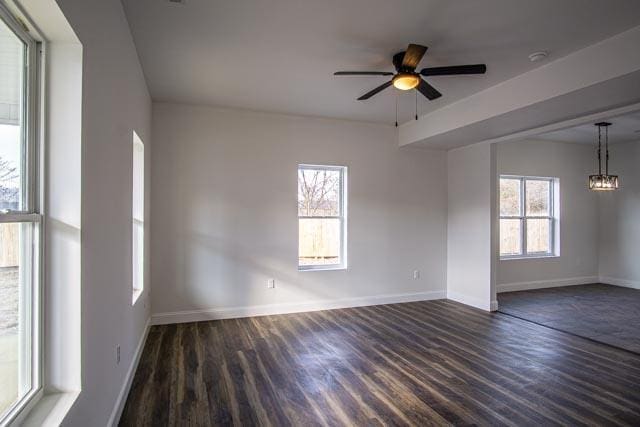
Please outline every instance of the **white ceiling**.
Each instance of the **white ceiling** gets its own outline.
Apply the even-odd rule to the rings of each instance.
[[[598,122],[603,121],[613,123],[609,128],[609,140],[610,144],[636,141],[640,141],[640,111],[639,111],[622,116],[598,120]],[[594,123],[591,123],[548,133],[535,137],[539,139],[554,141],[590,144],[596,144],[598,134],[598,130]]]
[[[487,63],[488,73],[482,76],[434,77],[428,80],[443,93],[443,98],[430,102],[419,96],[419,114],[423,115],[603,39],[640,24],[640,1],[630,0],[347,0],[187,0],[183,6],[165,0],[123,0],[153,100],[234,107],[265,111],[393,123],[395,119],[395,89],[388,89],[367,101],[356,101],[357,97],[386,81],[384,77],[336,77],[331,74],[339,70],[376,70],[393,71],[391,56],[411,42],[427,45],[430,49],[419,67],[475,63]],[[399,106],[400,122],[411,120],[414,114],[414,93],[402,93]],[[546,61],[531,63],[527,55],[538,50],[548,50],[550,54]]]

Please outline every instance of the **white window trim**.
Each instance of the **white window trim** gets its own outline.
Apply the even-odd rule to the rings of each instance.
[[[26,59],[27,66],[24,84],[25,95],[23,141],[25,141],[22,169],[24,174],[23,188],[26,194],[22,194],[22,209],[18,211],[0,212],[0,223],[33,223],[31,239],[32,243],[30,261],[28,266],[30,299],[32,304],[28,319],[25,319],[30,330],[29,348],[30,356],[30,390],[10,406],[0,419],[0,426],[21,422],[29,411],[39,402],[43,395],[42,379],[43,367],[43,344],[42,303],[44,273],[42,267],[44,244],[44,224],[42,212],[44,183],[40,182],[42,178],[40,126],[41,122],[40,115],[42,84],[41,43],[25,31],[24,25],[16,19],[12,12],[7,9],[6,5],[0,2],[0,18],[28,47]]]
[[[505,179],[518,180],[520,183],[520,215],[503,215],[499,213],[499,223],[504,219],[520,220],[520,244],[521,252],[518,254],[512,254],[504,255],[500,253],[500,260],[512,260],[535,259],[554,258],[559,257],[559,231],[558,223],[559,219],[558,208],[558,194],[559,179],[551,177],[509,175],[500,175],[498,181]],[[526,216],[526,181],[542,181],[549,182],[549,216]],[[527,219],[543,219],[549,221],[549,252],[527,252]],[[500,206],[497,211],[500,212]]]
[[[301,218],[313,219],[340,218],[340,229],[341,233],[340,240],[340,263],[336,264],[314,265],[300,265],[298,256],[298,271],[302,272],[315,271],[347,270],[347,191],[348,168],[345,166],[327,165],[299,164],[296,170],[296,181],[299,170],[303,169],[337,171],[340,172],[340,182],[339,186],[340,190],[340,216],[298,216],[298,223]],[[298,203],[296,198],[296,211],[298,208]],[[298,233],[298,246],[300,237]]]

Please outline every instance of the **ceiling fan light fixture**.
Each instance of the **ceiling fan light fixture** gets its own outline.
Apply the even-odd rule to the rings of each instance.
[[[417,74],[407,73],[398,73],[393,79],[393,86],[398,89],[404,91],[416,88],[420,84],[420,79]]]

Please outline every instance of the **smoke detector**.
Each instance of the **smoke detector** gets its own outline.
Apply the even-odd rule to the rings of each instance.
[[[535,62],[540,61],[544,59],[548,56],[548,53],[545,51],[539,51],[533,53],[528,56],[531,62]]]
[[[186,2],[186,0],[167,0],[169,3],[176,4],[184,5]]]

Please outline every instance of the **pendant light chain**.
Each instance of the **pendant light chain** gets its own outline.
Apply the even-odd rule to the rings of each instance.
[[[606,158],[605,175],[609,175],[609,168],[608,170],[609,162],[609,153],[608,134],[608,126],[606,126],[605,129],[605,134],[606,154]]]
[[[599,170],[598,174],[601,175],[602,175],[602,171],[601,152],[601,126],[598,126],[598,156]]]

